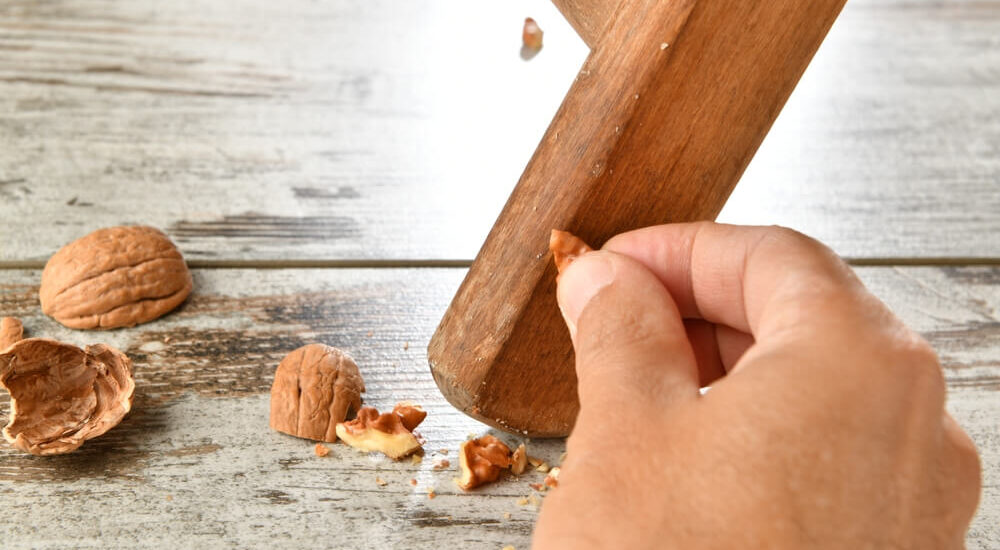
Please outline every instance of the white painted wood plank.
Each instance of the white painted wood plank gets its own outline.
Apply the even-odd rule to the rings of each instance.
[[[137,394],[134,412],[118,427],[69,456],[34,458],[0,445],[0,490],[8,519],[0,527],[0,538],[7,547],[155,547],[170,543],[180,547],[296,547],[320,544],[336,548],[380,548],[527,547],[536,509],[516,503],[541,476],[531,475],[465,495],[451,483],[455,470],[433,471],[436,450],[446,448],[454,465],[457,446],[471,432],[481,433],[483,426],[452,409],[439,395],[427,368],[425,348],[436,324],[465,271],[460,269],[290,270],[219,270],[195,270],[195,293],[182,309],[158,321],[132,329],[94,332],[71,331],[42,316],[37,306],[38,270],[0,270],[0,314],[22,316],[30,335],[45,335],[77,343],[104,341],[124,349],[136,362]],[[949,409],[979,445],[984,469],[983,501],[968,540],[970,548],[995,548],[1000,536],[1000,439],[996,419],[1000,414],[1000,268],[859,268],[864,282],[938,349],[950,388]],[[336,444],[329,458],[314,457],[311,444],[267,429],[268,391],[275,366],[287,351],[312,340],[343,347],[357,358],[368,387],[366,402],[384,409],[405,398],[425,404],[430,414],[421,430],[428,441],[426,458],[420,466],[368,456]],[[533,452],[555,462],[564,448],[561,441],[529,442]],[[375,484],[375,475],[389,482],[384,488]],[[6,396],[0,399],[0,412],[6,413]],[[432,486],[438,497],[426,498]]]
[[[548,2],[523,0],[487,5],[452,0],[315,2],[66,0],[43,3],[15,0],[0,6],[0,261],[42,261],[67,242],[101,226],[142,222],[166,229],[190,259],[216,260],[386,258],[472,259],[586,55],[586,48]],[[1000,2],[890,2],[851,0],[722,215],[726,221],[789,225],[831,243],[840,254],[852,257],[1000,257],[1000,43]],[[546,47],[527,63],[518,56],[521,20],[533,15],[546,30]]]

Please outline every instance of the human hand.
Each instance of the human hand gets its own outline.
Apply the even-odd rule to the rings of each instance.
[[[569,441],[557,488],[545,500],[533,540],[534,548],[851,548],[964,548],[964,535],[980,498],[980,466],[973,442],[944,410],[945,386],[934,351],[869,293],[846,265],[825,246],[790,230],[697,223],[653,227],[618,235],[598,251],[581,256],[561,274],[557,295],[574,343],[581,409]],[[711,390],[699,396],[699,387],[710,384]]]

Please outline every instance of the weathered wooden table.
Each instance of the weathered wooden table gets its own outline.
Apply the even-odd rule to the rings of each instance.
[[[454,469],[432,468],[470,434],[485,428],[455,411],[439,396],[426,365],[425,348],[434,327],[582,61],[587,49],[551,5],[541,0],[480,4],[455,1],[310,1],[6,0],[0,4],[0,314],[22,317],[30,334],[81,343],[107,342],[127,352],[136,362],[136,407],[120,426],[71,455],[37,459],[0,446],[0,547],[132,548],[145,547],[526,548],[537,511],[529,485],[539,474],[465,494],[453,486]],[[950,388],[948,407],[980,447],[984,468],[982,503],[967,540],[970,548],[1000,548],[1000,1],[851,0],[721,216],[725,222],[785,224],[824,240],[852,262],[868,285],[938,349]],[[160,226],[179,244],[194,269],[196,291],[180,311],[135,329],[96,332],[68,331],[41,314],[36,300],[41,266],[61,245],[99,227],[130,223]],[[274,368],[286,352],[314,340],[342,347],[357,357],[374,407],[412,399],[428,408],[426,457],[420,465],[371,457],[337,444],[328,458],[314,457],[311,443],[268,430],[268,392]],[[519,57],[521,21],[533,15],[546,30],[544,50],[528,62]],[[562,441],[530,441],[532,452],[555,462],[563,449]],[[0,398],[0,421],[6,422],[6,396]]]

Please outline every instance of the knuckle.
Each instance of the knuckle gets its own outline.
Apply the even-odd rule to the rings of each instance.
[[[904,334],[894,339],[888,349],[891,354],[890,367],[894,378],[907,381],[912,389],[923,395],[943,399],[946,389],[945,379],[936,353],[927,341],[906,329]]]

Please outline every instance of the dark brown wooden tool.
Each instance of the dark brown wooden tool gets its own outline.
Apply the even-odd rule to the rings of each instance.
[[[434,335],[428,350],[432,372],[444,396],[461,411],[501,429],[533,436],[562,436],[570,432],[578,409],[572,347],[555,301],[555,271],[547,246],[551,228],[569,230],[596,247],[619,232],[660,223],[715,219],[846,0],[670,0],[620,0],[555,0],[558,5],[592,50]]]

